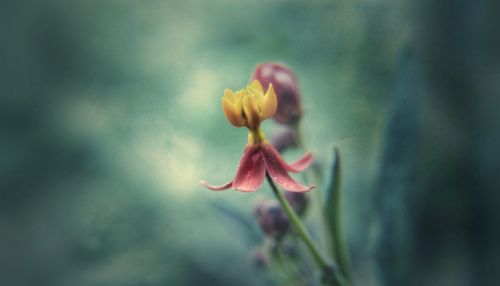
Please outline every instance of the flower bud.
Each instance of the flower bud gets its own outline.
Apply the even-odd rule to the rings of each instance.
[[[292,70],[283,64],[268,62],[269,63],[264,63],[257,66],[252,76],[252,80],[258,79],[266,89],[272,83],[278,102],[277,110],[273,117],[276,122],[283,124],[293,124],[300,120],[303,112],[301,104],[300,94],[296,77]]]
[[[259,248],[256,248],[251,251],[250,255],[250,259],[253,265],[259,269],[264,269],[268,267],[270,263],[270,260],[267,254]]]
[[[290,224],[286,215],[277,201],[273,200],[268,200],[263,202],[255,208],[255,213],[257,217],[259,225],[263,232],[268,236],[277,240],[279,240],[288,232],[290,228]]]
[[[293,148],[297,147],[298,143],[297,140],[297,136],[294,130],[290,128],[286,128],[276,132],[273,136],[271,140],[271,144],[274,146],[277,151],[281,153],[285,151],[285,150],[289,148]]]
[[[302,216],[305,212],[307,208],[309,201],[309,200],[306,194],[304,193],[293,192],[285,191],[285,195],[284,193],[285,198],[289,203],[297,214],[297,215]]]

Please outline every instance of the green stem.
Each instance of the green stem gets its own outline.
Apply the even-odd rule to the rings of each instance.
[[[274,195],[275,195],[286,214],[290,222],[297,233],[297,234],[303,241],[313,257],[314,260],[323,272],[323,275],[328,277],[332,276],[340,285],[348,285],[344,277],[330,265],[326,261],[322,256],[316,247],[307,233],[304,226],[300,221],[297,215],[283,195],[277,188],[273,181],[268,174],[266,174],[267,180],[270,185]]]

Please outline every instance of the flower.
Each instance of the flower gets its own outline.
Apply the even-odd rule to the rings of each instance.
[[[272,137],[271,138],[271,143],[279,153],[283,153],[285,151],[290,148],[296,148],[298,145],[298,141],[296,132],[291,128],[287,127],[285,127],[285,128],[274,133]]]
[[[255,80],[244,89],[234,92],[228,89],[224,90],[224,95],[222,99],[222,104],[223,110],[228,121],[233,125],[237,127],[247,127],[249,131],[247,144],[239,164],[235,178],[231,181],[223,185],[217,186],[210,185],[205,181],[200,181],[201,184],[212,190],[224,190],[230,188],[244,192],[252,192],[258,190],[262,185],[265,175],[268,174],[270,178],[280,186],[289,191],[296,192],[307,192],[315,186],[305,186],[293,180],[288,174],[288,172],[301,172],[311,164],[313,159],[312,154],[308,153],[296,162],[290,165],[285,162],[273,146],[266,141],[264,134],[260,127],[260,123],[264,120],[273,116],[276,111],[278,105],[275,93],[272,84],[269,85],[265,94],[261,83],[257,80]]]
[[[236,127],[241,127],[245,126],[250,129],[259,127],[261,122],[266,119],[272,117],[275,113],[278,105],[276,95],[272,85],[269,86],[265,94],[260,81],[255,80],[245,88],[235,92],[229,89],[225,89],[222,104],[223,110],[229,122]]]
[[[290,228],[290,223],[279,202],[275,200],[266,200],[261,203],[258,207],[255,212],[260,227],[263,232],[268,236],[277,240],[279,240],[285,236],[288,232]]]
[[[301,102],[300,92],[298,87],[297,78],[291,69],[284,65],[279,63],[267,62],[268,63],[263,63],[257,66],[252,76],[252,79],[258,80],[264,85],[272,84],[276,92],[278,103],[278,108],[273,118],[277,123],[292,125],[299,121],[303,113]]]
[[[250,255],[250,259],[252,263],[256,268],[260,269],[264,269],[268,267],[270,263],[270,259],[267,253],[265,252],[259,248],[256,248],[251,251]]]
[[[297,214],[300,216],[304,215],[306,210],[309,203],[309,199],[306,195],[305,193],[301,193],[293,192],[286,191],[284,195],[286,200],[287,200]]]

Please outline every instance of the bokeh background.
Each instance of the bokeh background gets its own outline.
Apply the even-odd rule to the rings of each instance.
[[[396,1],[392,0],[238,1],[154,1],[59,1],[41,1],[3,1],[0,5],[0,285],[270,285],[269,277],[253,267],[247,255],[262,239],[257,228],[253,234],[243,231],[236,221],[216,209],[222,205],[238,213],[252,226],[252,200],[272,195],[267,187],[257,193],[211,192],[197,185],[201,178],[219,184],[232,178],[246,140],[246,130],[230,127],[221,112],[220,99],[224,88],[238,89],[247,84],[255,65],[270,60],[287,63],[298,75],[305,111],[303,123],[307,140],[325,171],[331,163],[331,146],[339,146],[343,160],[343,221],[357,285],[494,285],[499,257],[498,230],[500,121],[498,117],[500,83],[498,28],[500,6],[493,1]],[[263,126],[268,135],[281,128],[271,120]],[[299,157],[299,152],[288,152],[285,157],[289,160]]]

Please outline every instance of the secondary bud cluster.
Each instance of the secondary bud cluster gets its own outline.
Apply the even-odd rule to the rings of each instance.
[[[304,215],[306,210],[309,203],[309,199],[307,195],[305,193],[301,193],[285,191],[284,195],[286,199],[292,207],[297,214],[297,215],[302,216]]]
[[[259,248],[256,248],[251,251],[250,255],[250,259],[253,265],[258,268],[260,269],[264,269],[268,267],[270,263],[270,259],[267,252]]]
[[[295,131],[293,129],[289,128],[285,128],[283,129],[278,131],[274,133],[271,139],[271,143],[275,148],[278,152],[282,153],[286,150],[290,148],[295,148],[298,146],[297,135]]]
[[[288,232],[290,228],[290,224],[288,219],[286,215],[282,209],[278,201],[274,200],[265,200],[258,204],[255,208],[255,213],[260,227],[263,232],[268,236],[276,240],[280,240]]]

